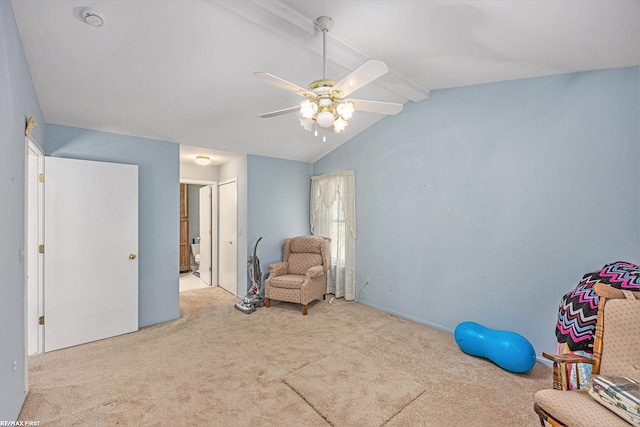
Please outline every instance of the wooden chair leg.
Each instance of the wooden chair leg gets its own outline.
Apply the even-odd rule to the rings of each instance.
[[[269,298],[265,298],[265,306],[268,308],[270,308],[270,300]]]
[[[303,315],[307,315],[307,304],[303,304],[302,307],[302,313]]]

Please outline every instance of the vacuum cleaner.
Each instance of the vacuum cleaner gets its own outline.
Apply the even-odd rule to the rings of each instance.
[[[262,273],[260,267],[260,263],[256,253],[258,244],[261,241],[262,237],[260,237],[254,246],[253,255],[249,257],[247,267],[248,273],[252,283],[252,285],[248,293],[240,302],[236,303],[234,307],[238,310],[246,314],[250,314],[254,312],[257,307],[263,307],[265,304],[264,299],[261,295],[263,291],[262,278]]]

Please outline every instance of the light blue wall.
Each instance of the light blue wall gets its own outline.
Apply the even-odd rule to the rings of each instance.
[[[138,165],[139,184],[139,327],[179,318],[179,145],[168,142],[70,127],[47,124],[45,151],[50,156]]]
[[[39,124],[32,132],[33,139],[41,145],[44,141],[44,121],[15,21],[11,5],[8,0],[0,0],[0,197],[2,208],[0,215],[0,420],[13,420],[17,418],[26,394],[25,385],[25,324],[24,320],[25,282],[25,264],[20,254],[24,248],[25,188],[25,161],[26,149],[24,133],[28,117],[33,116]],[[14,359],[16,363],[15,373],[13,367]]]
[[[555,350],[554,326],[560,297],[575,286],[583,275],[617,259],[640,263],[639,98],[639,67],[631,67],[434,91],[426,102],[406,105],[402,114],[385,119],[313,164],[315,175],[350,169],[356,170],[357,212],[356,276],[359,289],[368,275],[372,283],[358,295],[361,303],[451,331],[461,321],[472,320],[493,328],[513,330],[526,336],[539,352]]]
[[[251,155],[248,158],[248,250],[247,257],[253,253],[253,248],[258,238],[263,237],[258,246],[257,256],[260,260],[263,277],[268,273],[268,265],[282,260],[283,252],[283,240],[288,237],[310,234],[309,203],[312,165],[308,163]]]

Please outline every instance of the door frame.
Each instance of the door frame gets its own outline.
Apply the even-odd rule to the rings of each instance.
[[[44,227],[44,189],[39,178],[44,171],[44,151],[32,137],[26,135],[25,140],[25,245],[24,249],[25,261],[25,357],[30,355],[44,352],[44,326],[39,324],[39,319],[44,313],[44,270],[43,255],[39,253],[38,248],[43,241]],[[31,163],[31,156],[35,156],[36,164]],[[30,272],[35,274],[29,275]]]
[[[212,212],[211,219],[212,217],[212,236],[211,265],[213,272],[211,279],[212,283],[212,286],[217,286],[218,282],[217,278],[218,262],[217,246],[218,244],[217,211],[218,207],[216,203],[216,212]],[[180,179],[179,184],[184,184],[207,185],[212,187],[212,193],[215,188],[216,193],[213,197],[217,200],[217,189],[218,181],[199,180],[189,179]]]

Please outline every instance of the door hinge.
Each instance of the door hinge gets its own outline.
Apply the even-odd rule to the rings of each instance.
[[[44,325],[45,323],[45,321],[44,316],[40,316],[39,319],[39,325]]]
[[[39,182],[44,183],[45,177],[43,173],[39,174],[38,178],[39,180]]]
[[[212,271],[212,267],[209,267],[209,271],[211,272]]]
[[[212,233],[212,230],[209,230],[209,234],[211,237]]]
[[[44,254],[45,249],[44,246],[45,245],[39,245],[38,251],[40,254]]]
[[[209,193],[209,199],[212,199],[212,193]]]

